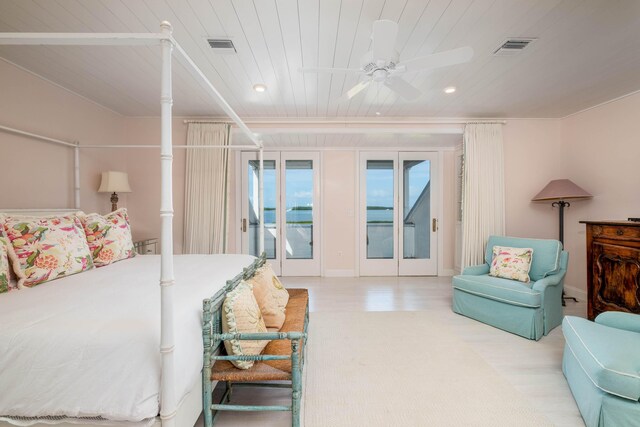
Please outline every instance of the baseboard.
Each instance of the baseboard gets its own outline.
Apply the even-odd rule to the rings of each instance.
[[[456,275],[455,269],[444,269],[438,272],[438,276],[452,276]]]
[[[572,286],[564,285],[565,294],[569,296],[574,297],[580,300],[585,301],[587,300],[587,293],[585,290],[577,288]]]
[[[351,269],[329,269],[324,271],[323,277],[356,277],[356,275],[355,270]]]

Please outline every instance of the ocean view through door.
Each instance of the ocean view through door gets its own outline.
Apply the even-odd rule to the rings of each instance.
[[[319,226],[319,154],[314,152],[264,152],[264,198],[265,252],[276,273],[287,276],[320,276]],[[244,152],[242,156],[242,251],[257,256],[259,233],[258,186],[259,164],[256,153]]]
[[[360,276],[416,275],[437,275],[437,219],[434,205],[437,189],[434,180],[437,163],[437,153],[421,152],[361,152],[360,160]]]

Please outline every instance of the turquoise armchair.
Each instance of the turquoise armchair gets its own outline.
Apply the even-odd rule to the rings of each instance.
[[[562,250],[562,244],[556,240],[518,238],[502,236],[491,236],[488,241],[485,254],[485,264],[465,268],[461,275],[453,277],[453,311],[484,323],[530,339],[538,340],[562,323],[562,290],[568,262],[568,253]],[[533,249],[532,265],[529,274],[532,282],[526,283],[489,276],[490,264],[492,260],[494,246],[503,246]]]
[[[640,315],[620,312],[605,312],[596,317],[595,323],[580,317],[566,316],[562,324],[565,341],[562,368],[575,400],[587,427],[620,427],[640,425]]]

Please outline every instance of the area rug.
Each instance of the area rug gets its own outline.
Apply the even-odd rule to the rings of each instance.
[[[527,401],[469,346],[458,338],[434,315],[427,312],[322,312],[311,314],[304,379],[303,419],[305,427],[376,426],[519,426],[552,426],[550,422],[530,406]]]

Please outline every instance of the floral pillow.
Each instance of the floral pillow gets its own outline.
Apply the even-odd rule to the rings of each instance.
[[[0,293],[9,292],[9,280],[11,267],[9,262],[8,255],[8,247],[11,245],[5,237],[0,237]]]
[[[93,268],[93,262],[86,241],[86,237],[79,219],[74,215],[57,217],[42,218],[32,217],[5,217],[3,226],[7,237],[11,243],[19,261],[20,267],[25,276],[24,286],[31,287],[50,280],[84,271]]]
[[[0,293],[5,292],[14,288],[23,288],[25,276],[20,267],[20,264],[12,245],[9,240],[4,234],[3,227],[0,226]]]
[[[104,216],[96,213],[88,214],[79,214],[80,219],[84,228],[89,248],[93,257],[94,265],[97,267],[105,266],[117,261],[133,257],[136,255],[132,238],[128,215],[125,207]]]
[[[493,258],[490,267],[489,275],[502,278],[520,281],[526,283],[530,283],[529,273],[531,266],[533,252],[533,248],[515,248],[511,247],[493,246]]]

